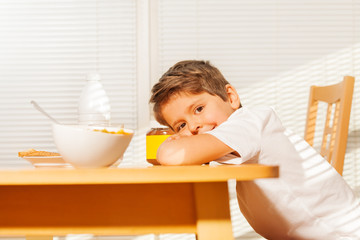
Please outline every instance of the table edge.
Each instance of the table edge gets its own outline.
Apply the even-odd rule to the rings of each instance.
[[[50,185],[59,184],[63,185],[70,184],[124,184],[169,183],[206,182],[220,182],[227,181],[231,179],[235,179],[239,181],[247,181],[262,178],[275,178],[279,177],[279,167],[257,164],[243,164],[239,165],[227,165],[211,166],[207,165],[197,166],[167,166],[135,167],[108,168],[94,169],[36,169],[0,170],[0,185]]]

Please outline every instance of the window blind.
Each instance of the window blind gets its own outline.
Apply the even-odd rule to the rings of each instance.
[[[304,132],[309,90],[311,85],[322,85],[335,83],[341,81],[345,75],[352,75],[356,78],[343,178],[360,194],[360,167],[359,156],[360,152],[359,131],[360,107],[359,93],[360,67],[360,0],[333,0],[329,1],[315,0],[296,1],[292,0],[257,0],[253,1],[237,0],[186,0],[180,1],[158,0],[157,23],[154,47],[157,61],[154,66],[153,83],[171,66],[180,60],[195,59],[208,60],[221,70],[226,79],[236,87],[243,105],[250,106],[262,105],[273,106],[286,127],[303,137]],[[239,216],[237,206],[232,206],[232,212],[238,212],[233,217],[235,236],[245,236],[244,233],[251,232],[251,228],[241,227],[245,220]],[[247,239],[260,239],[254,233]],[[237,198],[230,200],[235,202]]]
[[[77,123],[77,105],[81,90],[85,83],[85,75],[90,72],[100,72],[102,79],[102,83],[110,98],[113,123],[123,123],[127,128],[135,129],[137,125],[137,106],[136,57],[136,2],[132,0],[118,0],[114,1],[98,0],[55,0],[51,1],[41,0],[2,0],[0,6],[0,139],[0,165],[16,166],[27,163],[22,159],[17,157],[17,152],[31,148],[50,151],[56,151],[51,132],[51,123],[31,106],[30,100],[35,100],[48,112],[61,123],[70,124]],[[136,144],[132,143],[125,154],[126,159],[131,158]]]
[[[351,1],[335,0],[330,1],[314,0],[297,1],[277,0],[236,1],[236,0],[213,1],[205,0],[186,0],[179,2],[167,0],[159,0],[158,15],[157,45],[158,63],[156,70],[158,77],[177,61],[188,59],[202,59],[209,60],[222,71],[225,76],[237,89],[243,104],[248,106],[261,105],[269,105],[275,107],[285,126],[303,136],[309,91],[310,85],[318,85],[334,83],[342,80],[344,75],[352,75],[358,78],[360,71],[360,0]],[[360,117],[358,96],[356,91],[359,87],[356,82],[349,134],[348,147],[344,175],[348,182],[355,187],[360,186],[360,165],[356,160],[359,152],[358,135],[356,120]]]

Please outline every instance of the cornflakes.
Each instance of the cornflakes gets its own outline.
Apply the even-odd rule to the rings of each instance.
[[[112,134],[118,134],[129,135],[132,133],[125,132],[124,129],[120,129],[120,130],[116,132],[114,131],[109,131],[106,129],[94,129],[94,131],[99,132],[107,133]]]

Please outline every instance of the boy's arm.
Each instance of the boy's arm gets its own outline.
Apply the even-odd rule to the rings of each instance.
[[[197,165],[209,162],[217,159],[225,155],[234,151],[231,148],[215,137],[213,135],[204,133],[206,134],[202,134],[187,136],[177,136],[171,137],[162,143],[158,150],[157,155],[157,161],[162,165]]]

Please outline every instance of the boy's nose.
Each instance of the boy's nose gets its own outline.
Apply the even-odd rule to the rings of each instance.
[[[200,129],[200,125],[196,124],[195,124],[191,126],[190,127],[190,131],[192,135],[197,135],[198,134]]]

